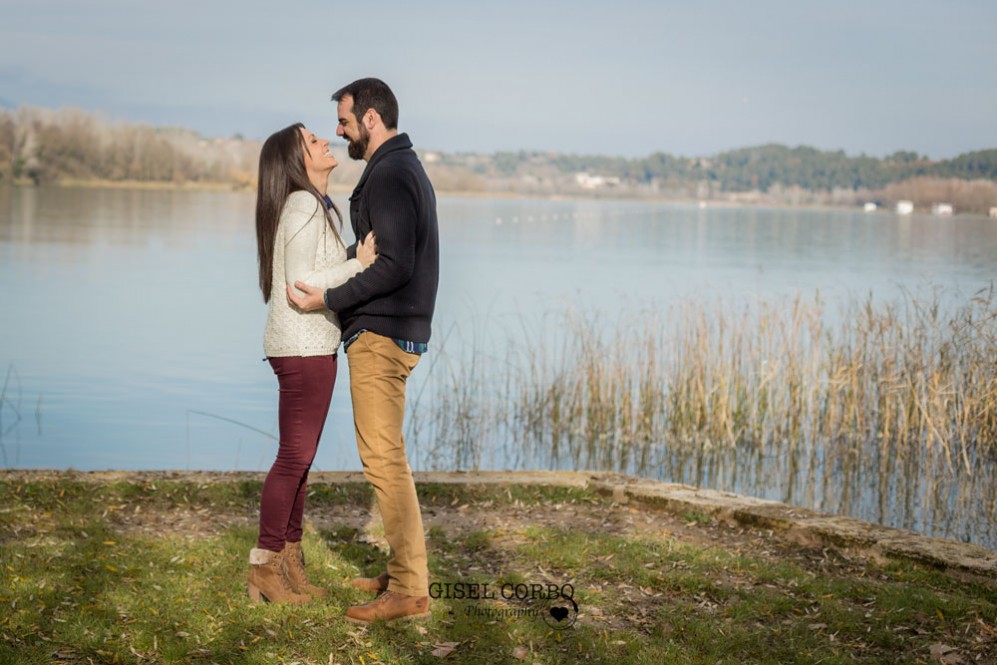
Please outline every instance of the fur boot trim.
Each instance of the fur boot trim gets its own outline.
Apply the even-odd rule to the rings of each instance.
[[[264,565],[268,563],[274,553],[268,550],[258,548],[254,548],[250,550],[249,559],[249,563],[252,565]]]

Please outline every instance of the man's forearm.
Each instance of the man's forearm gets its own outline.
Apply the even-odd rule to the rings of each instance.
[[[405,260],[398,262],[393,259],[382,255],[367,269],[348,280],[344,284],[325,290],[323,299],[327,308],[336,312],[353,308],[376,298],[393,292],[407,283],[412,276],[413,260]]]

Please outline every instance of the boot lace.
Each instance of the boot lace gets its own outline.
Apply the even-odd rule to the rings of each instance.
[[[275,572],[282,589],[289,592],[292,591],[291,586],[286,573],[286,561],[283,556],[274,555],[271,558],[269,565]]]
[[[295,557],[294,553],[286,557],[287,566],[303,585],[308,585],[309,582],[305,568],[304,563],[303,553],[299,551]]]

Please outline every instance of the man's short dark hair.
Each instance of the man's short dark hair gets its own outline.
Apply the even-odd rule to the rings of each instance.
[[[387,84],[376,78],[359,79],[336,91],[332,96],[332,101],[339,102],[345,96],[349,95],[353,100],[353,112],[358,122],[371,107],[379,114],[387,129],[392,130],[397,129],[398,115],[398,104],[395,96]]]

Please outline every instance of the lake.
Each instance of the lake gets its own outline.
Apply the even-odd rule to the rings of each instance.
[[[261,349],[266,310],[257,288],[252,193],[170,190],[0,187],[0,369],[4,374],[0,421],[0,450],[4,467],[99,469],[183,469],[266,470],[276,450],[277,383]],[[907,292],[936,294],[945,303],[960,303],[993,283],[997,261],[997,222],[982,217],[873,214],[852,211],[706,207],[611,201],[523,200],[440,198],[441,278],[431,351],[416,370],[410,388],[421,409],[432,408],[434,384],[429,378],[471,353],[485,359],[559,312],[576,311],[608,322],[637,311],[663,311],[681,302],[783,302],[800,295],[833,304],[856,298],[888,303]],[[802,490],[787,498],[783,489],[736,485],[735,489],[792,500],[997,547],[990,499],[966,522],[946,526],[947,517],[911,519],[916,503],[897,516],[879,506],[850,508]],[[314,466],[323,470],[360,468],[353,437],[346,366],[342,363],[329,419]],[[433,442],[410,440],[414,469],[453,468],[457,462],[432,454]],[[548,466],[552,461],[515,459],[498,449],[481,464],[485,468]],[[691,481],[661,472],[652,473],[666,480]],[[554,339],[563,332],[555,327],[542,333]]]

